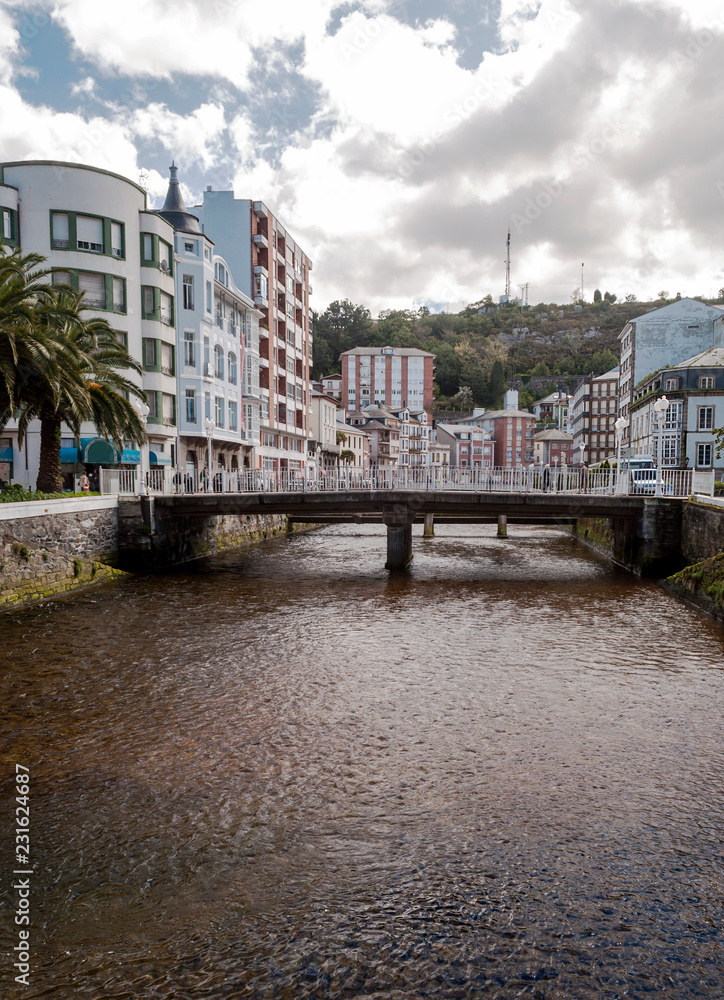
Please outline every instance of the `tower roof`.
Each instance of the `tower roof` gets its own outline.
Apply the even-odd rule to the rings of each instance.
[[[172,161],[168,190],[164,204],[157,213],[173,225],[174,230],[198,235],[202,235],[198,218],[187,211],[177,176],[178,169]]]

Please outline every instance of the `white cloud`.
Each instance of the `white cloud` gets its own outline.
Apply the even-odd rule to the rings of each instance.
[[[206,170],[212,167],[218,154],[218,142],[226,126],[223,106],[205,103],[188,115],[176,115],[164,104],[155,103],[135,112],[129,122],[129,128],[137,135],[147,140],[158,139],[173,155],[186,162],[200,162]]]

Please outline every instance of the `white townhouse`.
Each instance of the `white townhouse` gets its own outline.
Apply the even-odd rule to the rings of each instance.
[[[718,458],[713,432],[724,425],[724,347],[715,347],[673,366],[654,373],[636,389],[629,413],[632,455],[652,456],[657,464],[660,450],[662,468],[687,468],[703,471],[714,469],[716,478],[721,478],[724,473],[724,458]],[[657,423],[654,404],[664,396],[668,402],[661,425]]]
[[[407,407],[399,409],[388,407],[400,420],[400,443],[398,463],[400,467],[421,467],[430,464],[430,443],[432,431],[432,424],[429,414],[424,410],[412,410]]]
[[[186,209],[177,177],[177,167],[172,164],[166,201],[157,213],[174,227],[178,344],[179,447],[180,451],[179,467],[190,473],[207,468],[211,444],[211,473],[255,466],[255,449],[259,446],[259,412],[261,401],[258,391],[258,325],[260,313],[249,298],[237,288],[225,260],[214,252],[214,243],[201,229],[198,219]]]
[[[177,402],[173,227],[156,213],[148,210],[145,191],[134,182],[112,172],[81,164],[39,160],[0,163],[0,210],[3,222],[2,241],[7,247],[37,252],[47,259],[54,283],[66,283],[85,293],[85,305],[108,320],[133,357],[144,364],[143,376],[130,375],[148,394],[150,412],[147,422],[151,466],[173,465],[176,459],[178,407]],[[67,485],[72,488],[74,475],[85,469],[94,471],[102,467],[139,467],[141,452],[128,446],[119,450],[98,437],[94,425],[85,424],[77,440],[65,428],[61,444],[61,462]],[[5,428],[0,459],[12,480],[26,486],[35,485],[39,458],[39,422],[32,425],[22,449],[18,448],[16,424],[12,422]]]

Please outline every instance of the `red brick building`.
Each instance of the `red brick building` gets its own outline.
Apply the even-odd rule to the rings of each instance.
[[[534,460],[533,437],[536,419],[532,413],[515,409],[507,409],[495,411],[488,411],[465,422],[473,423],[487,431],[494,441],[495,466],[499,468],[510,468],[531,464]]]
[[[396,410],[406,407],[413,411],[426,410],[431,416],[433,399],[433,370],[434,354],[416,349],[385,347],[381,348],[359,347],[340,354],[342,369],[342,406],[349,411],[359,410],[369,406],[386,406]]]

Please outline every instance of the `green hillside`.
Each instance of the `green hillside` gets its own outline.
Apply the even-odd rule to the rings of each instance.
[[[426,309],[385,311],[374,321],[368,309],[347,300],[333,302],[323,313],[313,313],[314,360],[313,377],[340,371],[339,353],[360,346],[414,347],[436,353],[436,392],[441,399],[452,399],[465,385],[471,389],[474,405],[495,405],[500,397],[500,368],[507,379],[515,374],[565,376],[602,373],[618,363],[618,335],[628,320],[667,303],[664,299],[648,303],[607,301],[570,305],[544,304],[522,307],[515,303],[497,307],[489,296],[455,314],[430,314]]]

